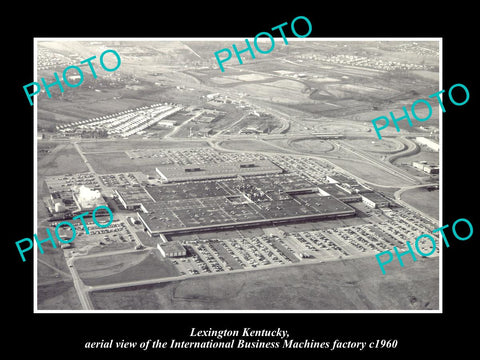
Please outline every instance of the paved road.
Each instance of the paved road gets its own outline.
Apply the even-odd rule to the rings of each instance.
[[[75,270],[74,262],[75,258],[67,258],[67,264],[70,270],[75,288],[79,297],[80,302],[84,310],[93,310],[94,308],[91,302],[88,291],[80,278],[76,269]]]
[[[85,156],[80,148],[79,144],[78,146],[78,141],[74,141],[73,144],[78,153],[88,168],[90,172],[95,173],[95,171],[91,165],[88,160]]]

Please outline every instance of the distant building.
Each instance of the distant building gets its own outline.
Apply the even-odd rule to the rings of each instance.
[[[413,163],[412,161],[412,166],[429,174],[439,174],[439,166],[431,164],[430,164],[426,161],[414,161]]]
[[[154,201],[145,189],[141,187],[131,187],[124,189],[114,189],[114,192],[120,202],[126,210],[137,210],[141,209],[142,204],[148,202]]]
[[[173,127],[178,123],[174,120],[167,120],[165,119],[158,122],[157,125],[164,126],[168,128],[171,128]]]
[[[270,126],[265,122],[266,123],[262,123],[255,127],[253,126],[246,127],[241,129],[239,133],[242,134],[256,134],[269,133],[270,131]]]
[[[357,181],[346,176],[342,174],[337,174],[330,176],[326,176],[326,181],[327,179],[328,183],[338,184],[339,183],[344,184],[348,184],[353,185],[357,184]]]
[[[71,83],[75,84],[75,82],[82,79],[83,78],[79,75],[72,75],[67,77],[68,82]]]
[[[207,95],[206,96],[207,100],[213,100],[219,97],[221,95],[218,93],[212,93]]]
[[[439,151],[439,144],[430,139],[423,137],[416,137],[417,144],[418,143],[422,145],[425,145],[433,150],[437,152]]]
[[[207,136],[212,134],[213,130],[211,127],[203,127],[198,130],[198,133],[203,136]]]
[[[375,208],[387,207],[390,206],[390,201],[381,195],[375,192],[370,192],[372,193],[365,193],[361,195],[362,199],[362,202],[366,204],[368,207]]]
[[[358,202],[362,201],[360,194],[353,194],[346,191],[342,188],[337,186],[337,184],[323,184],[318,187],[320,196],[326,196],[331,195],[345,203]]]
[[[439,167],[434,165],[425,165],[423,169],[426,173],[431,174],[439,174]]]
[[[412,166],[415,168],[422,170],[426,163],[426,161],[414,161],[413,163],[412,161]]]
[[[340,188],[350,194],[360,194],[370,192],[372,192],[372,190],[364,186],[357,183],[338,183],[334,185]]]
[[[186,255],[186,251],[185,247],[178,242],[176,241],[172,241],[170,242],[163,243],[159,244],[158,242],[157,247],[161,254],[165,257],[185,257]]]

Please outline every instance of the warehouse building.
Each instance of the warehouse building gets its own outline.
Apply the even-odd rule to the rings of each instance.
[[[225,230],[235,228],[265,225],[272,226],[276,224],[310,220],[333,219],[354,216],[356,213],[354,209],[332,196],[321,196],[317,193],[299,194],[292,198],[282,200],[262,201],[257,204],[252,202],[233,204],[225,196],[206,198],[166,201],[144,204],[142,211],[137,212],[138,218],[142,223],[148,235],[153,237],[171,234],[177,234],[216,230]],[[192,205],[202,203],[204,206],[192,208]]]
[[[363,203],[372,208],[376,208],[389,207],[390,205],[390,201],[381,195],[375,192],[370,192],[372,193],[365,193],[361,195]]]
[[[426,161],[415,161],[411,163],[413,167],[423,171],[429,174],[439,174],[439,166],[431,164],[430,164]]]
[[[326,196],[331,195],[345,203],[357,202],[361,202],[363,200],[359,194],[353,194],[346,191],[342,188],[337,186],[339,184],[323,184],[319,186],[319,192],[322,196]]]
[[[326,177],[326,181],[327,179],[328,183],[339,184],[350,184],[352,185],[357,184],[357,181],[342,174],[337,174],[333,175],[327,175]]]
[[[176,241],[170,241],[172,242],[161,243],[157,244],[157,247],[161,254],[165,257],[185,257],[186,255],[186,251],[185,247],[178,242]]]
[[[434,151],[438,152],[439,150],[439,144],[432,140],[424,137],[416,137],[416,142],[422,145],[424,145],[428,147]]]

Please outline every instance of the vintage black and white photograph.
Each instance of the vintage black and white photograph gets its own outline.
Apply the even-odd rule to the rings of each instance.
[[[461,104],[469,94],[467,88],[442,84],[442,38],[301,38],[286,32],[288,43],[272,32],[273,37],[235,38],[35,38],[35,79],[25,90],[25,106],[33,106],[35,115],[35,230],[38,241],[19,243],[19,254],[34,264],[35,312],[205,312],[212,311],[241,312],[441,312],[442,246],[441,226],[442,146],[442,102]],[[458,236],[468,236],[468,224],[457,223]]]

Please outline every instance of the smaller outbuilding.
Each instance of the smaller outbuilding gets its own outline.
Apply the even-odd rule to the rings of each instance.
[[[173,241],[169,242],[158,244],[157,243],[157,247],[162,255],[165,257],[185,257],[186,255],[186,250],[184,246],[182,245],[177,241]]]

